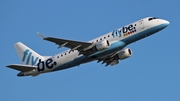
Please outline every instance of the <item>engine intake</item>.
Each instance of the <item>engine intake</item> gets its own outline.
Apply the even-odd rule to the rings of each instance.
[[[128,48],[121,50],[117,55],[120,60],[122,60],[130,57],[131,55],[132,57],[132,50]]]
[[[96,50],[100,51],[106,49],[110,47],[110,44],[108,40],[103,40],[99,42],[95,45]]]

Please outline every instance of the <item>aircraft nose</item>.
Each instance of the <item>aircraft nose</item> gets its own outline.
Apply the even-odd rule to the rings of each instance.
[[[170,23],[170,22],[166,20],[165,19],[164,24],[169,25]]]
[[[162,23],[163,25],[167,26],[171,23],[169,21],[165,20],[163,20]]]

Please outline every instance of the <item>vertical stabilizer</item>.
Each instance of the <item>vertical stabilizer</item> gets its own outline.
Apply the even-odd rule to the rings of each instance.
[[[18,54],[18,57],[19,55],[21,62],[22,60],[22,64],[27,65],[32,65],[32,66],[37,64],[39,60],[39,59],[44,60],[44,57],[40,55],[28,47],[22,43],[20,42],[18,42],[14,44],[15,49]]]

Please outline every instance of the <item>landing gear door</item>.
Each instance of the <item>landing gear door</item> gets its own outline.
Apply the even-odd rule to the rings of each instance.
[[[145,21],[141,20],[140,19],[139,24],[141,30],[145,28],[144,23],[144,22]]]

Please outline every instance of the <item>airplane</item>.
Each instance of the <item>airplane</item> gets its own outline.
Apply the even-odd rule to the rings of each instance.
[[[147,17],[122,27],[114,30],[106,34],[94,39],[87,42],[76,41],[72,40],[68,40],[59,38],[51,37],[46,37],[40,33],[38,31],[37,34],[44,40],[49,41],[54,43],[58,45],[59,47],[57,48],[65,47],[70,49],[53,56],[42,56],[37,53],[22,43],[18,42],[14,44],[15,49],[19,56],[21,61],[22,61],[22,64],[11,64],[6,67],[20,71],[17,75],[18,76],[33,76],[33,77],[43,73],[53,72],[55,71],[62,70],[76,66],[96,60],[98,63],[100,62],[106,66],[112,65],[110,66],[117,65],[121,59],[122,60],[123,60],[132,56],[132,50],[129,48],[124,48],[128,45],[139,40],[147,37],[165,28],[170,24],[169,21],[155,17]]]

